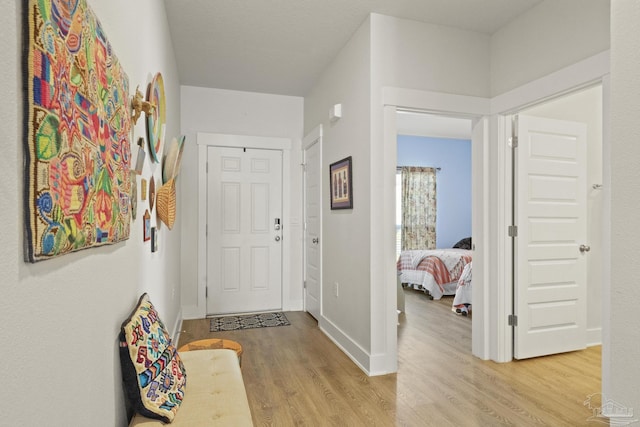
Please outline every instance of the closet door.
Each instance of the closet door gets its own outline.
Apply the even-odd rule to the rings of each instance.
[[[516,160],[515,214],[517,229],[515,240],[515,312],[517,324],[514,329],[514,358],[521,359],[582,349],[586,348],[586,271],[588,255],[586,211],[587,167],[586,124],[519,115],[517,128],[518,144],[515,152]]]

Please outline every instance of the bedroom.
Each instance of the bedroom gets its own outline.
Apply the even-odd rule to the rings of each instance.
[[[470,243],[472,218],[471,203],[471,120],[422,113],[399,111],[397,115],[398,131],[398,172],[396,176],[396,256],[400,257],[401,249],[430,250],[429,252],[405,251],[399,261],[399,268],[404,268],[399,277],[403,287],[424,291],[429,298],[440,300],[441,296],[455,294],[458,279],[471,259]],[[411,174],[422,174],[429,180],[433,179],[433,186],[418,192],[427,199],[411,200],[413,192],[402,192],[404,175],[405,186],[421,185],[419,181],[411,184]],[[466,315],[470,310],[470,298],[457,302],[456,312]],[[416,213],[425,212],[426,216],[414,214],[404,209],[405,205],[421,206],[424,202],[429,206],[427,210],[418,209]],[[425,235],[421,235],[425,221],[430,232]],[[399,308],[402,312],[403,293],[399,293]],[[411,263],[415,264],[416,271],[408,271]],[[424,169],[406,169],[409,167],[416,167]],[[411,221],[418,221],[414,227]],[[449,302],[453,298],[444,298]],[[425,238],[428,242],[425,247]]]

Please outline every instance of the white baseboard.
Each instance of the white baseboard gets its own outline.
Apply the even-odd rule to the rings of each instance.
[[[182,307],[183,319],[188,320],[201,319],[207,316],[203,313],[203,311],[200,306],[195,305],[191,305],[189,306],[184,306]]]
[[[283,305],[283,311],[304,311],[304,303],[302,299],[298,299],[300,300],[293,300],[285,301]]]
[[[587,347],[602,345],[602,328],[590,328],[592,329],[587,329]]]
[[[370,356],[361,346],[354,341],[327,318],[323,316],[321,316],[318,323],[320,330],[344,352],[359,368],[369,376]]]

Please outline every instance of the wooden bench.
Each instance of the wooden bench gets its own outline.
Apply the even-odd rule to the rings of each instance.
[[[236,427],[253,426],[252,418],[239,363],[239,354],[232,348],[218,348],[216,349],[199,349],[195,351],[179,351],[187,376],[186,392],[180,408],[177,412],[173,421],[170,425],[174,427],[187,426],[232,426]],[[131,427],[165,426],[161,421],[147,418],[136,413],[130,424]]]

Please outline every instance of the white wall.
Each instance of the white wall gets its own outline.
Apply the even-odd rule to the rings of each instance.
[[[0,267],[2,290],[0,301],[0,341],[3,347],[3,361],[0,373],[3,383],[0,401],[1,424],[62,426],[71,425],[126,425],[117,340],[121,324],[143,291],[149,292],[168,328],[173,331],[180,315],[179,274],[180,229],[168,232],[165,226],[160,232],[160,251],[151,255],[149,242],[142,241],[142,201],[138,203],[138,218],[132,225],[130,239],[123,243],[79,252],[34,264],[23,263],[22,159],[21,30],[21,0],[2,1],[0,49],[0,90],[2,94],[0,132],[3,136],[3,154],[0,158],[0,186],[2,205],[0,212]],[[138,84],[144,89],[155,71],[163,72],[167,101],[167,135],[175,135],[179,130],[179,90],[176,70],[163,3],[152,0],[128,1],[90,1],[129,79],[132,92]],[[146,165],[144,174],[160,177],[160,170]],[[135,129],[135,137],[145,133],[140,123]]]
[[[372,62],[372,74],[375,78],[374,85],[374,97],[381,86],[387,86],[444,92],[446,93],[485,97],[490,96],[490,37],[484,34],[438,25],[429,24],[372,13],[372,48],[375,53]]]
[[[603,242],[602,238],[603,224],[603,189],[593,189],[593,184],[603,184],[603,151],[602,138],[603,134],[602,111],[602,85],[594,87],[536,106],[528,110],[523,110],[523,114],[554,119],[576,121],[587,124],[587,205],[587,219],[588,235],[586,244],[590,246],[592,250],[588,253],[587,316],[587,341],[589,345],[601,344],[602,322]]]
[[[367,370],[369,369],[370,333],[370,260],[369,199],[370,161],[369,104],[370,100],[369,75],[369,23],[367,19],[318,81],[305,100],[305,134],[323,123],[323,160],[321,178],[325,181],[322,188],[329,188],[329,165],[348,156],[352,156],[353,166],[353,188],[354,206],[352,210],[330,210],[328,195],[323,195],[323,233],[321,237],[323,256],[323,297],[322,318],[318,320],[321,327]],[[336,103],[342,103],[343,118],[333,123],[329,122],[329,108]],[[334,297],[333,286],[335,282],[339,283],[339,297]]]
[[[516,88],[524,84],[599,53],[609,48],[609,0],[546,0],[515,19],[491,36],[491,95],[495,96]]]
[[[613,0],[611,10],[611,191],[611,293],[606,297],[610,299],[610,318],[605,318],[603,354],[603,396],[633,410],[636,420],[640,412],[640,389],[637,382],[640,377],[640,332],[637,309],[640,298],[640,288],[637,281],[640,276],[640,265],[637,261],[640,230],[638,223],[640,176],[640,120],[640,81],[637,74],[640,69],[640,39],[638,35],[638,23],[640,19],[640,3],[633,0]]]
[[[284,278],[289,284],[289,292],[284,297],[286,310],[302,310],[302,290],[302,192],[301,145],[303,121],[303,98],[297,97],[183,86],[181,90],[182,133],[186,136],[186,145],[183,155],[182,171],[179,180],[181,203],[185,208],[182,212],[182,250],[181,254],[182,276],[182,301],[185,318],[205,317],[207,302],[198,300],[198,286],[204,286],[204,279],[198,277],[198,245],[198,153],[196,136],[198,132],[289,138],[292,142],[290,164],[286,165],[291,177],[289,199],[291,214],[289,218],[284,218],[284,227],[289,230],[292,241],[291,256],[284,261],[289,263],[289,276]]]

